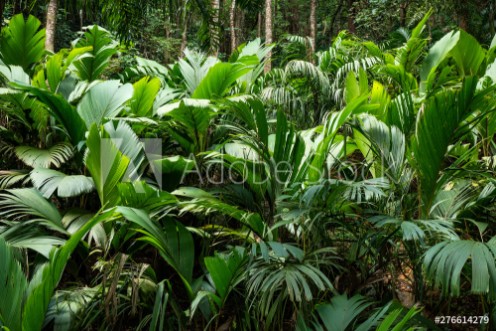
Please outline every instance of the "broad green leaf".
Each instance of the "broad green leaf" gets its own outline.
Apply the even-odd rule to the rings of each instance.
[[[470,76],[477,75],[480,67],[485,58],[485,52],[477,40],[472,36],[463,30],[459,30],[460,36],[458,41],[456,45],[451,52],[454,59],[460,69],[462,76]]]
[[[45,198],[49,198],[56,192],[58,197],[65,198],[79,196],[79,195],[90,192],[94,190],[93,178],[82,175],[67,175],[58,171],[47,169],[39,168],[33,170],[30,175],[32,181],[35,187],[42,193]]]
[[[237,79],[249,72],[252,68],[243,64],[235,63],[237,64],[225,63],[218,63],[209,70],[207,74],[196,88],[191,98],[200,99],[218,99],[225,96],[229,88],[235,83]]]
[[[121,200],[120,205],[122,206],[146,210],[146,211],[151,212],[162,207],[177,203],[177,198],[170,193],[153,188],[144,181],[137,181],[135,182],[118,183],[118,188]]]
[[[64,127],[65,131],[70,138],[73,145],[76,146],[84,139],[84,135],[87,129],[84,122],[71,104],[60,95],[38,88],[25,85],[15,84],[13,85],[17,88],[28,92],[33,95],[40,101],[47,106],[47,109],[50,113]]]
[[[24,188],[22,189],[14,189],[6,190],[0,194],[0,215],[12,219],[21,219],[25,217],[34,222],[39,222],[51,229],[63,233],[67,233],[61,221],[62,218],[59,212],[55,206],[44,198],[36,189],[28,188]]]
[[[418,113],[416,132],[412,147],[414,157],[413,161],[417,168],[419,174],[421,187],[424,213],[428,213],[432,204],[433,199],[437,190],[439,175],[446,152],[454,137],[455,131],[463,120],[472,112],[471,103],[474,96],[477,81],[472,77],[467,77],[463,82],[461,91],[455,91],[449,90],[440,92],[426,100],[422,110]]]
[[[148,214],[141,210],[127,207],[118,207],[117,211],[123,215],[127,220],[139,226],[138,231],[144,235],[141,239],[158,249],[161,255],[168,264],[174,268],[183,281],[190,295],[191,293],[191,285],[193,273],[194,259],[194,244],[192,235],[182,224],[171,219],[166,220],[166,224],[163,228],[151,219]]]
[[[191,170],[195,167],[195,161],[190,159],[185,158],[181,156],[173,156],[153,161],[154,168],[155,174],[160,176],[163,189],[170,192],[177,188],[181,183],[183,179],[188,173]]]
[[[244,250],[235,249],[228,254],[218,254],[214,257],[205,257],[204,261],[206,267],[210,274],[215,285],[215,287],[222,301],[225,301],[229,292],[233,286],[235,281],[235,278],[239,272],[239,269],[242,265],[244,261]]]
[[[133,84],[134,92],[133,97],[129,100],[130,106],[130,112],[138,116],[150,116],[153,108],[155,98],[161,86],[160,80],[156,78],[145,77]]]
[[[18,261],[14,258],[14,252],[10,245],[5,242],[3,238],[0,237],[0,291],[2,298],[0,301],[0,327],[8,328],[6,330],[21,330],[22,316],[22,304],[23,306],[25,292],[27,288],[27,280]]]
[[[308,172],[308,180],[311,182],[315,182],[319,180],[325,172],[324,165],[327,158],[327,153],[338,130],[348,119],[351,115],[359,110],[361,105],[367,100],[367,94],[354,100],[350,103],[342,110],[336,113],[331,113],[327,120],[326,125],[322,134],[322,140],[318,146]]]
[[[459,32],[452,32],[447,34],[433,45],[430,49],[428,54],[424,60],[420,73],[421,83],[421,91],[425,92],[426,84],[427,80],[434,75],[437,68],[448,56],[451,51],[457,44],[460,38],[461,33]]]
[[[340,295],[334,297],[329,304],[319,305],[316,309],[327,331],[339,331],[346,330],[351,323],[368,307],[372,304],[365,298],[359,295],[348,298],[347,295]]]
[[[38,331],[42,329],[49,303],[60,281],[66,265],[71,255],[81,240],[92,227],[101,222],[108,220],[112,217],[114,211],[112,209],[104,213],[96,215],[85,224],[75,233],[71,237],[62,247],[52,251],[48,262],[42,265],[35,273],[29,285],[25,299],[23,310],[22,331]]]
[[[4,63],[10,65],[17,65],[22,67],[25,72],[29,72],[32,66],[42,58],[45,53],[45,29],[40,29],[41,23],[38,19],[30,15],[25,21],[23,14],[17,14],[11,18],[9,25],[1,30],[0,45],[0,51],[1,57]]]
[[[104,123],[105,119],[115,117],[122,111],[125,104],[133,95],[133,88],[131,84],[126,84],[121,86],[120,82],[115,80],[108,80],[95,85],[85,94],[77,108],[78,113],[85,123],[88,128],[93,124],[99,125]]]
[[[77,42],[76,47],[91,47],[90,56],[84,56],[73,62],[73,65],[76,69],[76,71],[81,80],[85,80],[90,82],[100,78],[105,69],[108,65],[111,58],[117,51],[116,47],[117,43],[112,40],[109,32],[102,28],[95,25],[85,32],[84,37]]]
[[[115,206],[119,200],[119,194],[117,186],[123,178],[127,170],[130,161],[128,157],[122,154],[111,140],[101,138],[97,125],[93,125],[90,130],[87,141],[87,152],[85,156],[85,164],[89,171],[92,177],[100,199],[101,205],[109,207]]]

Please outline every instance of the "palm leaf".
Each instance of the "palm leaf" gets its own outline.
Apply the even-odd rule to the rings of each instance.
[[[347,295],[334,296],[329,304],[318,305],[316,309],[327,331],[337,331],[346,330],[351,323],[358,318],[361,313],[373,303],[358,294],[348,299]]]
[[[31,179],[35,187],[42,193],[45,198],[49,198],[56,192],[58,197],[65,198],[78,196],[84,193],[88,193],[94,190],[94,185],[91,177],[80,175],[67,175],[58,171],[40,168],[41,169],[34,169],[30,174]]]
[[[29,178],[29,173],[25,171],[9,171],[5,170],[7,171],[0,171],[0,190],[6,189],[10,187],[19,183],[25,184],[28,182]]]
[[[108,65],[111,58],[117,51],[116,48],[117,44],[111,38],[109,32],[102,28],[95,25],[90,28],[84,35],[84,38],[79,40],[76,45],[78,47],[92,47],[91,56],[85,56],[73,62],[73,66],[77,69],[77,73],[81,80],[92,81],[98,79]]]
[[[474,95],[476,86],[476,81],[472,76],[463,81],[462,89],[458,91],[449,90],[438,93],[426,101],[425,107],[418,115],[415,139],[412,148],[415,159],[414,162],[417,168],[419,175],[421,185],[423,208],[425,214],[431,209],[433,199],[438,188],[441,183],[438,183],[439,173],[442,167],[442,162],[449,146],[454,137],[455,131],[462,121],[469,115],[472,110],[471,105]]]
[[[105,119],[115,117],[122,111],[125,104],[133,95],[133,88],[131,84],[126,84],[121,86],[120,82],[115,80],[109,80],[92,86],[86,94],[84,95],[77,108],[78,113],[85,123],[88,128],[94,123],[97,125],[103,124]]]
[[[471,279],[471,291],[474,293],[488,293],[494,299],[496,291],[496,246],[494,242],[483,243],[470,240],[459,240],[455,241],[444,241],[432,247],[425,253],[424,264],[426,268],[427,277],[432,280],[434,285],[441,287],[443,295],[450,294],[456,296],[460,294],[460,277],[469,258],[471,259],[472,276]]]
[[[60,143],[53,146],[48,149],[39,149],[34,147],[26,146],[20,146],[15,148],[15,152],[17,157],[27,165],[34,168],[49,168],[52,166],[59,167],[63,164],[73,156],[73,148],[70,144],[64,143]]]
[[[9,65],[16,65],[21,66],[27,73],[31,68],[31,66],[40,60],[45,53],[45,29],[40,29],[41,23],[38,19],[30,15],[26,21],[21,13],[11,18],[8,26],[1,31],[0,46],[1,54],[3,62]]]
[[[0,216],[3,216],[9,219],[18,219],[29,218],[30,221],[35,222],[39,222],[51,229],[63,233],[67,233],[61,221],[62,218],[56,207],[48,201],[35,189],[12,189],[10,190],[5,190],[4,193],[0,193]]]
[[[244,63],[217,63],[209,69],[208,73],[201,81],[195,89],[192,95],[192,98],[199,99],[218,99],[224,97],[230,87],[240,78],[252,70],[252,67]],[[258,60],[256,56],[253,65],[258,64]]]
[[[134,92],[133,97],[129,100],[130,106],[130,112],[138,116],[149,116],[153,108],[155,98],[160,89],[161,85],[160,80],[157,78],[144,77],[137,82],[133,84]]]
[[[27,280],[18,261],[15,261],[13,249],[0,236],[0,292],[2,295],[2,300],[0,300],[0,326],[8,329],[6,330],[21,330],[22,316],[22,307],[24,299],[24,295],[27,287]]]
[[[209,272],[218,294],[223,302],[225,301],[229,292],[236,282],[236,276],[239,276],[239,272],[241,267],[245,261],[245,254],[244,249],[238,248],[227,254],[218,254],[213,257],[206,257],[204,260],[206,268]]]
[[[129,124],[120,119],[117,123],[114,121],[107,122],[103,127],[105,131],[102,135],[106,138],[109,138],[114,145],[118,148],[120,152],[130,160],[128,168],[124,177],[134,180],[139,179],[143,173],[143,167],[145,159],[145,145],[140,140]]]
[[[192,200],[180,202],[181,213],[197,213],[207,215],[211,213],[219,213],[233,218],[237,220],[260,236],[265,236],[266,227],[261,216],[257,213],[248,212],[237,207],[221,201],[210,194],[200,189],[189,187],[181,187],[171,193],[177,196],[190,198]]]
[[[128,157],[122,154],[111,140],[102,138],[96,125],[93,125],[90,130],[87,141],[87,152],[85,156],[85,163],[92,177],[102,205],[115,206],[119,199],[119,195],[117,185],[123,178],[127,170],[130,161]]]
[[[48,112],[64,127],[65,131],[70,138],[73,145],[76,146],[84,139],[84,135],[87,129],[84,122],[71,104],[60,95],[35,87],[30,86],[23,84],[12,84],[17,88],[28,92],[35,96],[40,101],[47,106]]]
[[[123,217],[139,226],[138,231],[145,235],[140,239],[147,242],[159,250],[160,254],[169,265],[174,268],[183,281],[190,295],[192,294],[191,286],[193,273],[194,259],[194,244],[192,235],[183,225],[173,220],[167,220],[164,228],[159,227],[155,222],[151,220],[147,213],[141,210],[127,207],[118,207],[118,211],[122,214]]]
[[[177,64],[179,70],[184,80],[185,85],[187,90],[190,95],[193,94],[196,89],[200,83],[208,73],[210,68],[215,65],[219,60],[213,57],[208,57],[204,54],[200,52],[195,52],[191,50],[187,49],[184,52],[184,59],[180,59]]]
[[[23,308],[22,330],[31,331],[41,330],[43,325],[49,304],[57,286],[60,281],[66,265],[71,255],[85,234],[94,226],[99,223],[112,217],[114,210],[110,210],[104,213],[96,215],[79,229],[61,248],[52,251],[48,262],[41,266],[34,275],[28,287],[25,302]]]

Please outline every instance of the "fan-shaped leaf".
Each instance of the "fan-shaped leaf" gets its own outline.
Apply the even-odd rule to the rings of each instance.
[[[21,330],[22,316],[22,307],[24,299],[24,295],[27,288],[27,280],[18,261],[15,260],[12,248],[0,236],[0,291],[2,298],[0,301],[0,327],[5,327],[9,330]]]
[[[40,222],[49,228],[64,233],[66,233],[65,229],[61,221],[61,216],[56,207],[48,201],[35,189],[10,189],[0,194],[0,215],[12,219],[16,219],[29,218],[30,221]]]
[[[111,58],[117,51],[116,49],[117,43],[111,39],[109,32],[102,28],[95,25],[88,30],[84,35],[84,38],[79,40],[76,47],[92,47],[91,56],[86,56],[74,61],[73,65],[77,69],[77,73],[82,80],[90,81],[90,82],[99,78],[107,66]]]
[[[150,116],[153,108],[155,98],[161,86],[160,80],[156,78],[145,77],[133,84],[134,92],[133,96],[130,101],[130,112],[138,116]]]
[[[3,62],[9,65],[16,65],[21,66],[27,73],[31,68],[31,66],[42,58],[45,52],[45,30],[40,28],[41,23],[38,19],[30,15],[25,21],[23,14],[18,14],[11,18],[8,26],[1,31],[0,46],[0,50]]]
[[[42,193],[45,198],[50,198],[55,191],[57,192],[57,196],[64,198],[73,197],[90,192],[95,188],[91,177],[80,175],[75,175],[69,176],[55,170],[39,168],[41,169],[34,169],[30,175],[32,181],[35,187]]]
[[[86,124],[88,128],[94,123],[98,125],[102,124],[106,118],[111,118],[117,116],[122,110],[124,105],[133,95],[133,88],[131,84],[126,84],[121,86],[120,82],[115,80],[109,80],[95,85],[86,93],[81,101],[78,105],[77,110],[79,114]]]
[[[117,185],[125,175],[130,161],[128,157],[123,155],[110,139],[102,139],[96,125],[93,125],[90,130],[87,141],[87,152],[85,156],[85,163],[92,177],[102,205],[114,206],[119,199],[119,195]]]
[[[427,273],[427,277],[433,280],[435,286],[440,286],[444,295],[450,294],[455,296],[460,294],[460,280],[462,272],[469,258],[471,259],[472,274],[471,281],[471,289],[473,293],[489,293],[494,299],[496,288],[496,246],[492,242],[486,243],[478,242],[470,240],[459,240],[457,241],[444,241],[430,248],[426,253],[424,259],[424,263]]]
[[[22,161],[27,165],[34,168],[49,168],[52,166],[59,167],[73,156],[73,149],[71,145],[64,143],[60,143],[54,146],[53,146],[48,149],[39,149],[34,147],[26,146],[20,146],[15,148],[15,152],[18,158]]]

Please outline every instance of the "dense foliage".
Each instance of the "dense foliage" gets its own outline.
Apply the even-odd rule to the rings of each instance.
[[[106,29],[89,25],[72,46],[54,53],[45,50],[45,31],[36,17],[13,16],[1,32],[0,45],[0,170],[0,326],[8,330],[290,330],[442,330],[433,321],[435,315],[485,315],[481,329],[490,330],[496,321],[495,145],[496,123],[496,41],[487,48],[464,30],[452,30],[432,43],[427,28],[430,11],[409,31],[403,30],[404,41],[386,45],[364,40],[346,32],[339,33],[327,49],[303,58],[288,58],[264,74],[272,45],[264,45],[259,38],[239,46],[224,60],[186,47],[182,58],[167,66],[132,54]],[[304,39],[292,36],[290,40],[306,45]]]

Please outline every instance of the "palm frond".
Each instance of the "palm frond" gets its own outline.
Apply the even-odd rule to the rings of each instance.
[[[79,196],[79,195],[90,192],[94,190],[94,184],[92,178],[82,175],[67,175],[58,171],[52,170],[51,169],[37,168],[30,173],[30,177],[33,183],[35,188],[41,192],[45,198],[49,198],[56,192],[58,197],[65,198]]]
[[[471,282],[471,293],[489,294],[494,299],[496,291],[496,247],[493,242],[484,243],[471,240],[457,240],[455,241],[444,241],[432,247],[425,253],[424,260],[424,264],[426,268],[427,276],[433,282],[434,286],[441,288],[444,296],[451,295],[456,296],[460,294],[461,290],[460,282],[462,273],[469,267],[467,265],[469,258],[472,271]]]
[[[53,166],[59,167],[67,161],[73,156],[73,148],[70,144],[66,143],[59,143],[47,149],[41,149],[33,147],[27,146],[20,146],[15,148],[15,152],[17,157],[27,165],[34,168],[49,168]]]
[[[22,308],[25,292],[27,288],[27,280],[18,261],[15,260],[12,248],[0,236],[0,293],[2,293],[2,300],[0,300],[0,327],[4,327],[10,330],[21,330],[22,316]]]
[[[37,190],[33,189],[24,188],[22,189],[14,189],[6,190],[2,193],[0,193],[0,216],[4,216],[8,219],[16,219],[21,220],[26,218],[31,222],[40,223],[51,229],[63,233],[67,233],[62,223],[62,218],[57,208],[43,197]]]

